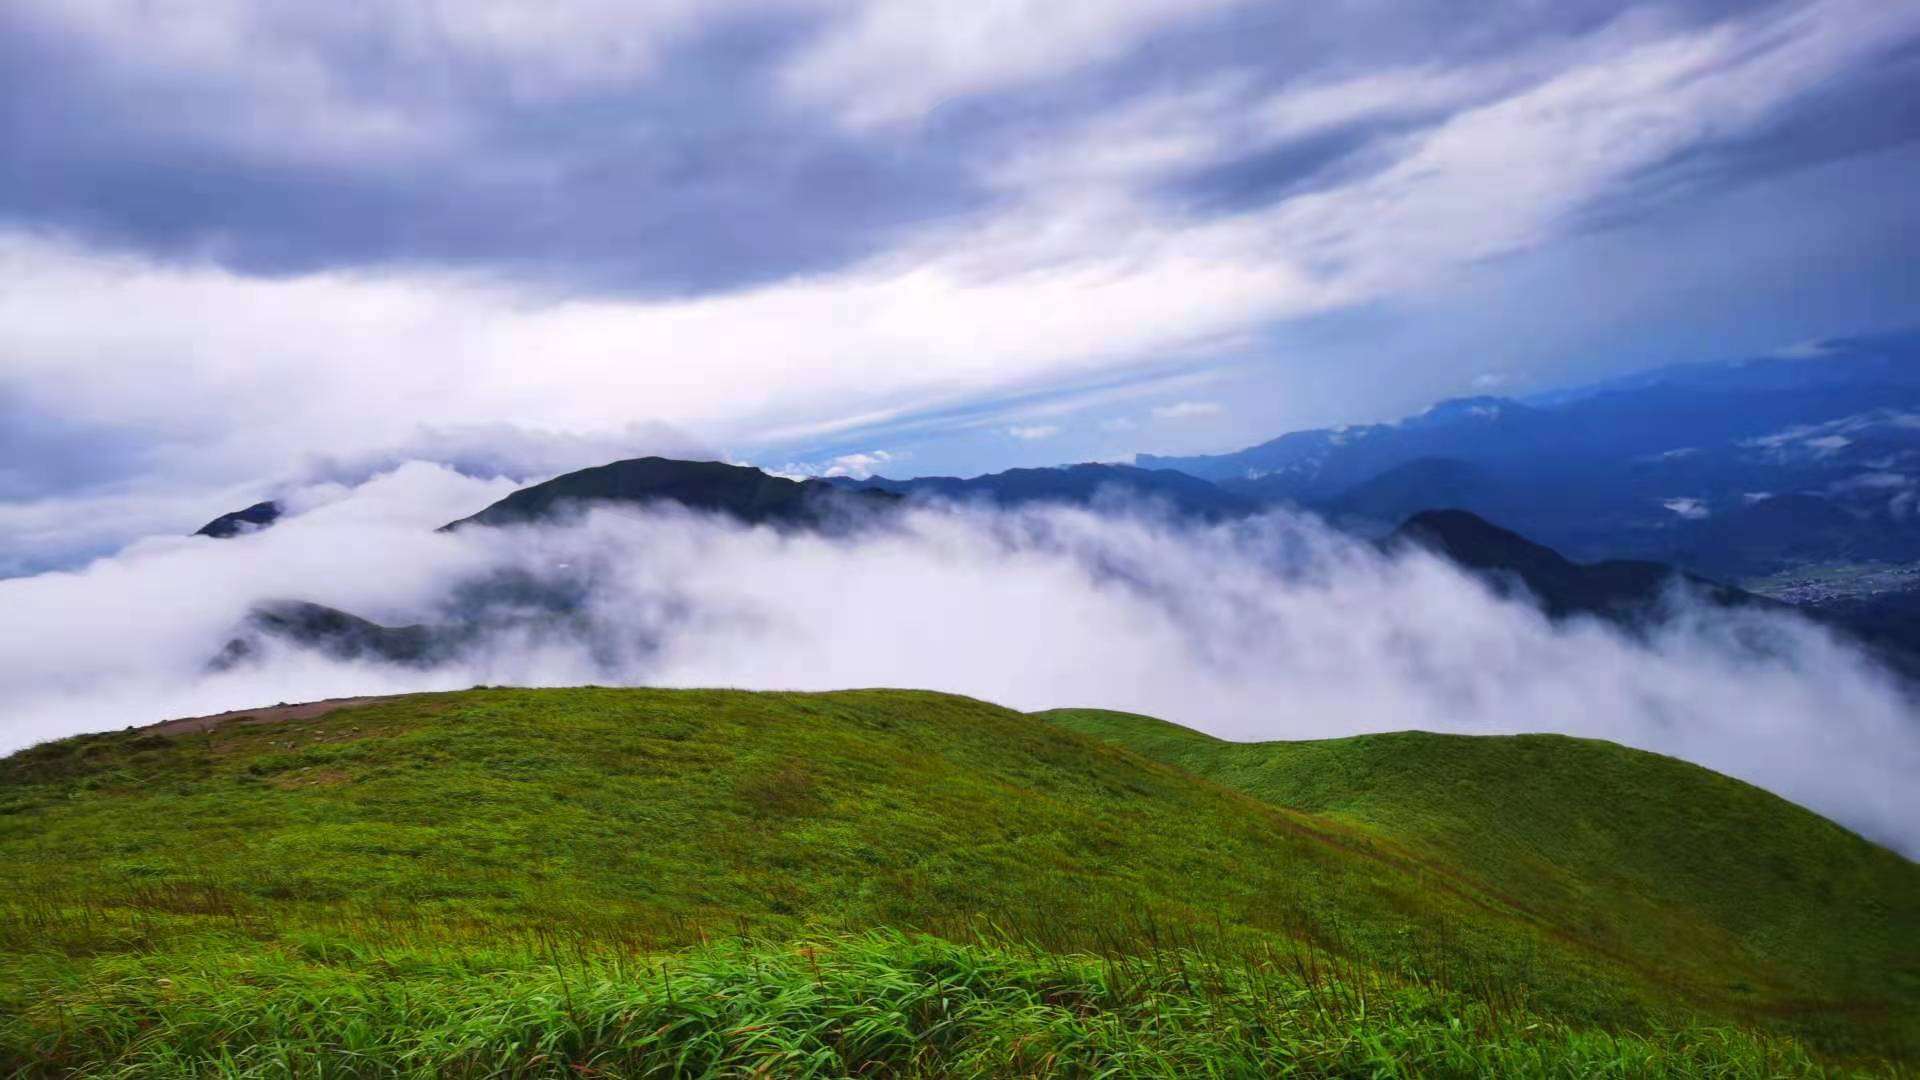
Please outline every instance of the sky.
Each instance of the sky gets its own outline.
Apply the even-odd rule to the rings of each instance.
[[[526,479],[643,452],[726,458],[790,472],[910,475],[1237,448],[1300,427],[1387,419],[1466,392],[1524,393],[1659,363],[1765,353],[1811,339],[1912,323],[1920,288],[1910,256],[1920,238],[1920,5],[1907,0],[1484,3],[1468,18],[1445,0],[1012,2],[481,0],[321,4],[277,0],[13,0],[0,11],[0,574],[70,567],[282,491],[359,482],[408,461],[437,462],[478,478]]]

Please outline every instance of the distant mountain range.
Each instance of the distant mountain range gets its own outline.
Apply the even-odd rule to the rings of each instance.
[[[559,520],[588,508],[669,505],[693,511],[722,514],[748,524],[833,531],[909,503],[937,499],[1010,505],[1040,501],[1093,503],[1105,498],[1144,498],[1167,507],[1176,514],[1213,520],[1258,512],[1259,505],[1185,474],[1092,464],[1062,469],[1027,469],[971,479],[927,478],[913,481],[790,479],[727,463],[645,457],[576,471],[521,489],[474,514],[442,526],[440,531],[522,525]],[[208,667],[222,671],[257,657],[265,640],[275,640],[341,660],[369,659],[413,667],[430,667],[456,657],[488,628],[550,629],[576,617],[585,599],[566,585],[524,578],[473,582],[462,589],[446,622],[388,627],[347,612],[298,599],[275,599],[256,606]],[[224,539],[273,523],[271,517],[246,527],[202,533]],[[228,521],[250,512],[242,511],[217,520]]]
[[[1581,560],[1639,559],[1666,562],[1712,580],[1739,581],[1824,562],[1920,562],[1920,332],[1831,341],[1791,356],[1670,367],[1523,400],[1483,396],[1451,400],[1398,422],[1293,432],[1237,452],[1197,457],[1139,456],[1136,466],[1090,463],[961,477],[787,479],[744,466],[646,457],[573,472],[527,488],[449,527],[539,521],[569,504],[667,502],[759,523],[810,524],[903,499],[997,505],[1132,498],[1204,522],[1247,516],[1275,504],[1306,508],[1355,533],[1378,537],[1422,510],[1466,509]],[[270,525],[282,514],[278,503],[263,502],[209,521],[198,534],[226,539]]]
[[[1227,494],[1207,498],[1211,485],[1179,473],[1088,465],[1065,470],[1023,470],[965,481],[940,478],[924,483],[883,481],[884,487],[853,488],[845,482],[793,481],[741,466],[645,457],[580,471],[520,490],[477,514],[443,526],[442,530],[521,525],[560,518],[589,506],[670,504],[734,517],[744,522],[828,531],[921,499],[983,500],[1003,505],[1032,501],[1099,502],[1102,498],[1159,497],[1178,512],[1207,518],[1251,513],[1257,505]],[[1676,587],[1720,606],[1773,605],[1770,601],[1652,560],[1610,560],[1583,565],[1465,510],[1420,511],[1378,542],[1388,552],[1416,545],[1446,558],[1504,594],[1537,602],[1552,619],[1595,616],[1628,627],[1650,626],[1667,617]],[[439,623],[387,627],[350,613],[299,599],[276,599],[256,606],[208,667],[221,671],[250,661],[269,639],[346,661],[366,659],[425,669],[456,658],[489,630],[507,628],[542,633],[564,628],[579,617],[587,599],[581,583],[537,580],[521,572],[464,584]],[[1857,619],[1865,629],[1860,635],[1892,667],[1920,677],[1920,620],[1868,610],[1816,617],[1845,630]]]
[[[640,458],[572,472],[522,489],[442,530],[535,523],[589,507],[667,504],[782,528],[837,529],[908,504],[1148,504],[1180,518],[1212,522],[1250,516],[1276,504],[1304,507],[1389,546],[1420,543],[1504,589],[1525,589],[1553,616],[1595,615],[1627,623],[1657,618],[1675,580],[1718,604],[1749,605],[1767,602],[1724,583],[1811,565],[1850,562],[1920,563],[1920,333],[1829,342],[1798,356],[1667,368],[1524,401],[1486,396],[1449,401],[1398,423],[1296,432],[1232,454],[1181,458],[1141,456],[1139,466],[1095,464],[1019,469],[976,477],[791,479],[723,462]],[[347,614],[289,599],[256,610],[216,665],[242,662],[261,638],[280,638],[345,658],[368,656],[419,666],[453,655],[476,633],[471,619],[444,626],[382,627]],[[1801,610],[1869,642],[1895,667],[1920,675],[1920,592],[1894,591]],[[509,609],[535,622],[567,618],[582,599],[544,582],[477,582],[462,599],[466,611]],[[264,502],[210,521],[199,534],[227,539],[270,526],[282,515],[278,503]]]
[[[1741,579],[1819,561],[1920,560],[1920,332],[1828,341],[1800,355],[1670,367],[1526,400],[1481,396],[1448,401],[1400,422],[1294,432],[1235,453],[1194,457],[1139,456],[1141,468],[1182,471],[1258,503],[1305,506],[1359,532],[1380,532],[1426,508],[1470,509],[1582,559],[1655,558],[1718,579]]]

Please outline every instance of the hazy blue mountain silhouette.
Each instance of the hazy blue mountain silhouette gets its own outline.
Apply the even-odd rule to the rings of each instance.
[[[1479,397],[1449,401],[1397,423],[1295,432],[1235,453],[1194,457],[1139,457],[1141,467],[1185,471],[1252,500],[1312,507],[1351,529],[1379,534],[1420,510],[1442,505],[1473,510],[1582,559],[1633,557],[1671,562],[1714,578],[1742,578],[1814,561],[1861,559],[1920,560],[1920,334],[1905,333],[1830,342],[1795,356],[1671,367],[1527,400]]]
[[[942,476],[897,480],[877,476],[864,479],[833,478],[829,482],[848,490],[880,489],[911,499],[944,499],[960,503],[983,502],[1001,507],[1043,502],[1089,504],[1102,498],[1135,499],[1169,508],[1175,515],[1212,521],[1249,515],[1262,509],[1257,500],[1223,490],[1213,483],[1174,470],[1151,470],[1121,465],[1087,463],[1053,468],[1020,468],[968,478]]]

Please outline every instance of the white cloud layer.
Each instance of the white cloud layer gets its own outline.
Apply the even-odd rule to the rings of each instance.
[[[457,98],[474,77],[519,99],[535,99],[639,81],[653,72],[663,50],[725,12],[688,0],[655,0],[641,5],[614,0],[572,0],[534,5],[511,0],[425,0],[388,4],[315,4],[218,0],[155,5],[132,0],[18,0],[13,15],[77,51],[78,58],[112,73],[115,90],[137,99],[175,101],[176,135],[250,148],[264,156],[302,158],[366,167],[442,150],[467,136],[467,117]],[[380,56],[415,76],[407,85],[352,78],[354,57]]]
[[[486,684],[632,683],[770,688],[922,687],[966,693],[1023,709],[1090,705],[1146,712],[1231,738],[1305,738],[1410,728],[1471,733],[1550,731],[1605,738],[1682,757],[1760,784],[1911,852],[1920,852],[1920,719],[1886,676],[1812,626],[1769,614],[1695,611],[1644,643],[1592,622],[1556,626],[1424,554],[1391,558],[1287,515],[1206,530],[1060,508],[1019,513],[913,511],[895,525],[839,537],[779,534],[671,513],[598,512],[571,526],[434,534],[432,526],[485,505],[508,487],[416,463],[370,482],[269,530],[233,541],[157,540],[78,572],[0,581],[0,681],[10,690],[0,745],[286,700]],[[506,570],[587,587],[586,620],[572,629],[503,631],[452,668],[424,673],[270,650],[260,664],[211,675],[203,669],[254,600],[301,596],[393,624],[440,618],[460,585]]]
[[[432,462],[483,480],[537,481],[557,474],[626,458],[654,455],[691,460],[717,460],[722,455],[683,432],[660,423],[634,423],[617,430],[585,434],[532,429],[504,422],[440,427],[420,426],[395,444],[344,453],[275,453],[271,447],[256,445],[226,463],[197,460],[193,449],[170,456],[164,474],[78,494],[54,493],[37,498],[0,501],[0,579],[107,554],[138,538],[185,535],[218,515],[271,498],[297,507],[332,498],[354,485],[408,462]]]
[[[884,0],[846,5],[841,22],[831,28],[783,74],[787,89],[798,97],[824,104],[851,126],[862,127],[918,120],[942,103],[1063,74],[1118,55],[1158,30],[1205,16],[1244,0],[1111,0],[1040,3],[994,0],[955,5],[934,0]]]
[[[1016,439],[1024,441],[1034,441],[1047,439],[1058,435],[1061,430],[1060,426],[1047,424],[1018,426],[1007,428],[1007,434]]]
[[[1182,401],[1152,409],[1152,414],[1155,419],[1165,421],[1183,421],[1216,416],[1224,411],[1220,403],[1208,401]]]
[[[124,311],[126,318],[64,324],[76,339],[40,363],[59,368],[77,351],[102,359],[123,354],[130,339],[156,342],[138,357],[149,379],[121,391],[132,397],[181,365],[184,343],[216,378],[246,349],[275,383],[293,363],[326,356],[319,373],[377,363],[397,368],[402,384],[447,375],[455,361],[484,375],[502,350],[532,355],[608,390],[679,390],[654,415],[690,423],[715,410],[651,370],[670,363],[663,338],[678,344],[676,356],[714,373],[778,365],[834,356],[848,386],[878,375],[882,397],[906,380],[928,389],[966,389],[981,374],[1047,370],[1048,362],[1136,357],[1246,325],[1377,295],[1380,289],[1537,240],[1612,181],[1674,153],[1743,134],[1783,103],[1920,28],[1920,14],[1847,0],[1821,0],[1711,28],[1659,34],[1632,20],[1574,53],[1544,83],[1514,77],[1542,66],[1530,60],[1488,61],[1499,70],[1449,78],[1515,91],[1466,109],[1402,147],[1398,163],[1378,173],[1226,221],[1189,221],[1145,201],[1140,188],[1175,167],[1197,168],[1249,148],[1235,139],[1167,143],[1259,115],[1270,143],[1297,137],[1302,103],[1336,97],[1347,111],[1378,109],[1381,91],[1286,87],[1259,97],[1208,91],[1122,106],[1089,128],[1110,149],[1120,133],[1169,149],[1125,160],[1097,183],[1083,171],[1088,147],[1053,130],[1036,136],[1010,189],[1019,198],[1003,217],[934,232],[849,273],[709,301],[651,304],[541,302],[442,276],[321,275],[272,282],[95,257],[14,237],[0,256],[11,304],[0,332],[9,370],[31,346],[47,347],[46,327],[69,314]],[[985,5],[972,15],[932,15],[911,4],[860,7],[850,48],[892,71],[895,52],[949,51],[1008,64],[1007,51],[981,40],[1078,41],[1083,35],[1032,30],[1008,36],[974,25],[1033,17],[1020,5]],[[1192,7],[1132,0],[1046,17],[1107,28],[1092,37],[1135,35]],[[613,6],[592,8],[530,39],[603,49]],[[253,20],[208,18],[193,48],[225,51]],[[239,326],[180,340],[208,309],[232,315]],[[1428,74],[1369,76],[1368,86],[1437,79]],[[28,318],[56,289],[67,301],[38,320]],[[101,17],[88,23],[130,35],[135,24]],[[1009,360],[983,354],[1014,347]],[[1011,280],[982,277],[991,266]]]

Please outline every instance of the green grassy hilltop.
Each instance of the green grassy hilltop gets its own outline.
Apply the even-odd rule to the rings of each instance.
[[[0,1063],[24,1075],[1235,1075],[1793,1075],[1836,1068],[1891,1073],[1920,1046],[1920,867],[1750,786],[1657,756],[1572,739],[1379,736],[1306,744],[1227,744],[1143,718],[1077,711],[1028,716],[965,698],[895,690],[816,694],[580,689],[473,691],[386,699],[314,716],[83,736],[29,749],[0,762]]]
[[[1091,710],[1063,710],[1040,715],[1057,724],[1098,737],[1279,805],[1352,826],[1417,863],[1495,897],[1570,943],[1632,962],[1649,979],[1667,984],[1686,998],[1776,1011],[1897,998],[1887,980],[1901,980],[1909,1005],[1920,990],[1920,897],[1914,864],[1813,813],[1743,782],[1676,759],[1597,740],[1551,735],[1486,737],[1407,732],[1299,742],[1231,743],[1152,718]]]

